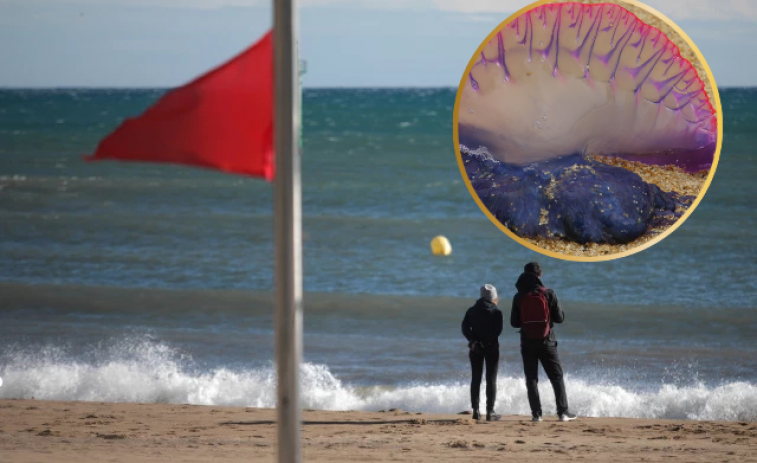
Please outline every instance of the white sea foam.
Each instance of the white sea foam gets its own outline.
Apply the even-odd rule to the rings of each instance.
[[[492,155],[485,146],[481,146],[476,149],[471,149],[464,145],[460,143],[460,151],[469,155],[480,161],[494,161],[498,162]]]
[[[3,355],[0,365],[0,375],[3,379],[0,398],[32,398],[54,400],[179,403],[260,407],[275,407],[275,371],[272,365],[242,370],[219,368],[196,372],[189,360],[161,343],[144,341],[127,349],[115,348],[103,351],[99,359],[88,361],[66,358],[60,349],[49,349],[33,354],[18,352]],[[619,385],[595,384],[579,378],[567,377],[566,382],[571,408],[582,416],[757,421],[757,385],[741,382],[734,382],[715,387],[699,385],[684,388],[666,384],[653,391],[635,391]],[[440,413],[456,413],[469,408],[468,385],[463,383],[406,385],[397,387],[356,387],[342,382],[332,374],[327,366],[305,363],[302,367],[302,407],[329,410],[378,410],[396,407],[404,410]],[[506,414],[530,415],[524,381],[518,377],[499,376],[497,411]],[[554,399],[549,382],[542,381],[540,389],[545,413],[555,413]]]

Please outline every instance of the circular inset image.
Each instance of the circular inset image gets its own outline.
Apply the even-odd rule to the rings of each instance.
[[[458,89],[454,113],[454,140],[461,172],[471,194],[482,210],[501,230],[523,245],[549,256],[578,261],[600,261],[626,256],[646,248],[666,237],[690,215],[701,200],[714,175],[722,143],[722,111],[715,81],[700,52],[680,28],[656,11],[634,0],[563,2],[544,0],[535,2],[504,21],[484,40],[469,62]]]

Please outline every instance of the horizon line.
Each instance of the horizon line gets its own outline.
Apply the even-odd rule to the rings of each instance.
[[[0,90],[165,90],[179,88],[186,84],[175,86],[102,86],[9,86],[0,85]],[[456,86],[448,85],[423,86],[419,85],[407,85],[405,86],[303,86],[302,89],[405,89],[409,88],[438,89],[456,88]]]
[[[0,91],[15,90],[169,90],[182,87],[184,84],[177,86],[134,86],[130,87],[124,86],[35,86],[31,87],[17,86],[6,86],[0,85]],[[404,89],[454,89],[458,87],[451,85],[446,86],[438,85],[431,86],[413,85],[408,85],[404,86],[303,86],[302,90],[381,90]],[[720,90],[723,89],[750,89],[757,88],[757,83],[753,85],[725,85],[716,87]]]

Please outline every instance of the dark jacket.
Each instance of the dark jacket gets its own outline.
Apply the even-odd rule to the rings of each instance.
[[[485,299],[481,298],[476,301],[475,305],[468,309],[462,322],[461,329],[463,334],[469,342],[481,342],[486,346],[498,346],[498,338],[502,331],[503,327],[503,314],[495,304]]]
[[[539,277],[532,273],[522,273],[515,285],[518,291],[513,299],[510,324],[514,328],[521,328],[520,315],[520,299],[526,294],[539,288],[544,286]],[[550,312],[550,331],[549,335],[543,342],[552,345],[556,345],[557,341],[554,329],[554,323],[562,323],[564,320],[564,313],[555,294],[551,289],[547,289],[544,294],[547,300]],[[542,343],[542,341],[527,340],[521,329],[521,343],[534,342]]]

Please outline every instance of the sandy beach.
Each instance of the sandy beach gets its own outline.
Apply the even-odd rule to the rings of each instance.
[[[541,461],[545,460],[597,462],[646,461],[650,462],[675,460],[689,462],[757,461],[757,423],[599,418],[584,418],[568,423],[557,422],[555,417],[547,417],[543,423],[532,423],[524,416],[506,416],[499,422],[473,422],[468,415],[436,415],[395,410],[379,412],[335,412],[303,411],[303,460],[309,461],[349,462],[360,461],[404,461],[411,462],[496,460]],[[0,404],[0,462],[173,462],[234,461],[274,462],[276,457],[275,411],[270,409],[186,405],[2,400]]]

